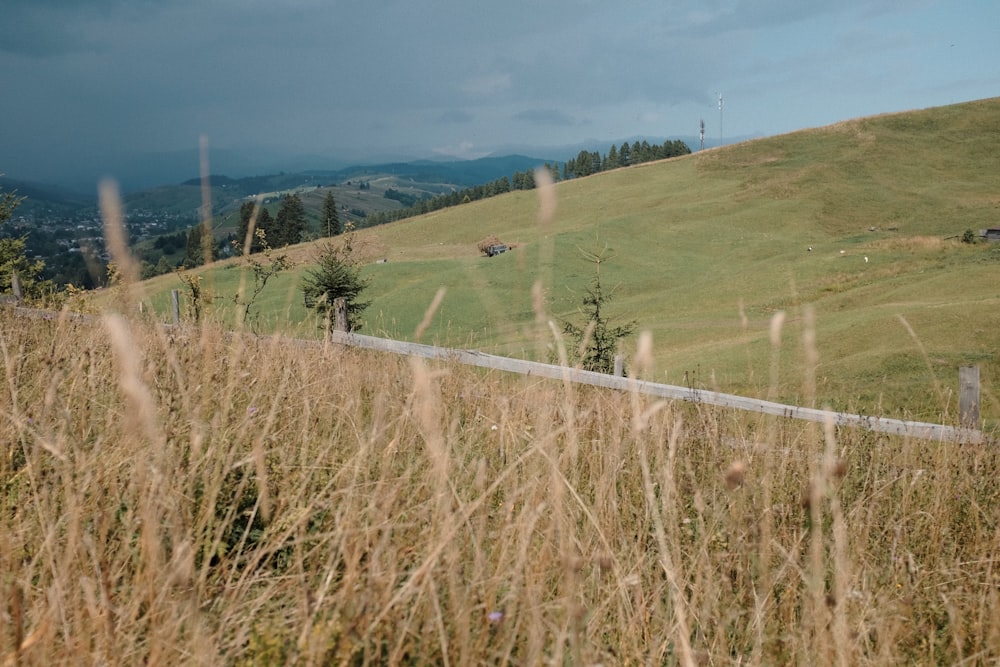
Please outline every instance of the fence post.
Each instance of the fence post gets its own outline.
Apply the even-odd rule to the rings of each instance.
[[[13,271],[11,278],[11,290],[16,303],[20,304],[23,298],[23,290],[21,281],[17,271]]]
[[[333,300],[334,310],[334,330],[343,332],[347,332],[348,328],[347,312],[346,307],[346,298],[340,297]]]
[[[617,377],[624,377],[624,354],[619,353],[614,356],[614,362],[613,375]]]
[[[979,429],[980,425],[980,371],[979,366],[964,366],[959,368],[959,420],[962,427],[974,429]]]
[[[171,292],[172,318],[175,325],[179,324],[180,319],[179,300],[179,290],[173,288]]]

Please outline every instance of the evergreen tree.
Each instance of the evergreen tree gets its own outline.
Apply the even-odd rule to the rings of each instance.
[[[666,141],[664,144],[664,150],[665,154],[664,157],[673,157],[690,154],[692,149],[684,142],[678,139],[673,141]]]
[[[251,253],[258,253],[274,245],[271,240],[276,234],[275,223],[273,218],[267,208],[262,207],[258,215],[251,247]]]
[[[274,230],[274,238],[268,240],[272,247],[277,247],[296,244],[300,242],[306,229],[306,217],[304,207],[298,195],[292,193],[285,196],[275,219]]]
[[[258,211],[250,246],[249,253],[257,253],[262,251],[265,247],[261,240],[259,232],[263,231],[268,247],[273,246],[272,237],[275,233],[273,220],[268,209],[262,205]],[[237,234],[236,240],[242,252],[246,242],[246,238],[250,223],[258,204],[252,200],[242,203],[240,210],[240,223]]]
[[[619,157],[616,145],[612,144],[607,155],[605,169],[614,169],[620,166]]]
[[[612,299],[612,294],[603,290],[600,278],[600,264],[605,260],[601,253],[588,254],[588,260],[596,265],[595,277],[584,297],[581,311],[586,320],[582,327],[568,321],[563,321],[563,332],[571,337],[575,344],[574,350],[582,350],[580,361],[584,370],[610,374],[614,372],[614,364],[620,341],[633,333],[637,325],[634,320],[621,325],[613,326],[604,306]]]
[[[618,154],[618,159],[620,166],[630,166],[632,163],[631,150],[629,145],[626,141],[621,147]]]
[[[3,193],[0,197],[0,225],[6,222],[12,217],[14,209],[23,201],[24,197],[20,197],[13,191]]]
[[[643,140],[638,151],[640,156],[640,161],[647,162],[655,158],[651,154],[650,145],[647,140]]]
[[[323,206],[323,232],[327,237],[339,235],[343,232],[343,228],[339,218],[337,207],[332,190],[328,190]]]
[[[215,245],[212,240],[211,233],[206,239],[204,224],[198,224],[189,230],[186,241],[185,262],[191,266],[198,266],[215,260]]]
[[[240,221],[236,237],[236,241],[242,249],[245,243],[250,222],[256,205],[253,201],[245,201],[240,208]]]
[[[305,305],[321,314],[332,329],[335,325],[334,303],[337,298],[345,299],[348,331],[354,331],[361,327],[361,314],[371,303],[358,300],[359,295],[368,285],[368,281],[360,275],[360,269],[351,255],[352,250],[350,234],[346,241],[338,246],[328,242],[321,249],[317,258],[317,268],[306,272],[302,285]]]
[[[514,172],[512,189],[519,190],[529,190],[535,188],[534,172],[530,170],[526,172]]]

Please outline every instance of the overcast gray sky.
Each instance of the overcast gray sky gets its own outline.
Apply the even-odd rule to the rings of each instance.
[[[722,93],[721,133],[728,137],[775,134],[870,114],[942,105],[1000,95],[1000,1],[988,0],[511,0],[496,2],[452,0],[3,0],[0,46],[0,173],[37,178],[50,166],[101,161],[104,154],[195,149],[203,133],[213,148],[321,154],[341,159],[448,156],[474,157],[515,147],[522,152],[592,139],[609,142],[633,136],[666,137],[694,136],[703,117],[709,144],[717,143],[721,126],[717,93]]]

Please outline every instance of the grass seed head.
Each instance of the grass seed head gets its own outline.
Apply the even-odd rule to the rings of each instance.
[[[741,461],[734,461],[729,467],[725,474],[725,481],[727,489],[731,491],[741,486],[744,482],[746,470],[745,464]]]

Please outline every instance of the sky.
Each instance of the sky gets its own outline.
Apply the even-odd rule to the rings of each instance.
[[[113,164],[112,157],[197,150],[202,135],[214,151],[233,151],[262,162],[279,156],[315,155],[339,164],[415,158],[468,158],[517,152],[548,159],[552,150],[589,141],[607,144],[629,138],[695,138],[704,119],[706,147],[747,137],[773,135],[862,116],[945,105],[1000,95],[1000,2],[990,0],[502,0],[4,0],[0,28],[0,173],[32,180],[52,180],[65,173]]]

